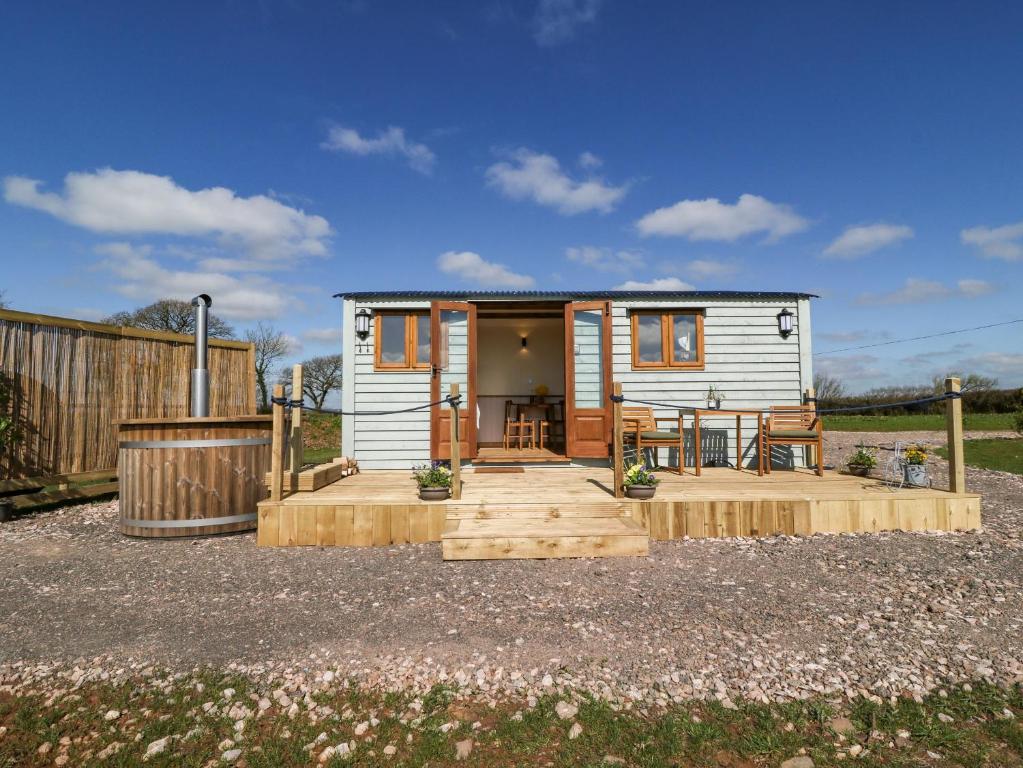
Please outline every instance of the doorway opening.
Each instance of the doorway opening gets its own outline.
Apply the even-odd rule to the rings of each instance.
[[[565,406],[566,376],[565,360],[566,356],[564,302],[537,303],[524,306],[520,303],[489,303],[477,305],[477,400],[478,414],[476,463],[567,463]]]

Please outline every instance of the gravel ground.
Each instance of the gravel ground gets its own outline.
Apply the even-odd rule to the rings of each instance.
[[[116,502],[71,507],[0,525],[0,686],[53,676],[80,681],[155,665],[185,672],[200,664],[226,667],[272,681],[352,678],[374,688],[423,690],[437,682],[453,683],[474,697],[533,696],[556,688],[584,690],[619,701],[653,704],[695,698],[784,700],[820,694],[881,697],[925,693],[941,683],[986,678],[1003,684],[1023,680],[1023,477],[970,468],[967,485],[983,494],[984,531],[956,534],[821,535],[809,538],[686,540],[651,544],[650,558],[442,563],[438,544],[365,549],[256,549],[252,534],[188,541],[141,541],[116,533]],[[827,460],[837,462],[859,443],[891,444],[894,434],[836,433],[828,436]],[[937,444],[939,432],[898,437]],[[934,463],[936,483],[944,482],[943,461]]]

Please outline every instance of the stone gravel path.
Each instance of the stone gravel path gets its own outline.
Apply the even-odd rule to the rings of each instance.
[[[650,558],[636,559],[442,562],[437,544],[368,549],[256,549],[253,534],[188,541],[140,541],[116,533],[116,502],[67,508],[0,525],[0,681],[45,670],[137,668],[152,664],[185,671],[204,664],[233,667],[254,675],[348,676],[381,687],[424,689],[439,681],[454,683],[478,696],[531,695],[557,687],[582,689],[612,698],[658,703],[691,698],[782,700],[820,694],[888,696],[927,691],[944,681],[986,678],[1005,683],[1023,680],[1023,477],[969,469],[968,487],[983,493],[984,531],[959,534],[892,534],[652,542]],[[829,435],[827,456],[836,460],[859,441],[892,441],[893,435]]]

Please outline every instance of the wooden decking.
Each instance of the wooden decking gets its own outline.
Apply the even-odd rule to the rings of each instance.
[[[311,492],[298,492],[278,502],[260,503],[258,542],[261,546],[371,546],[440,541],[445,559],[645,555],[648,540],[733,536],[806,535],[822,532],[868,532],[888,530],[960,530],[980,527],[980,496],[927,489],[894,489],[877,480],[827,472],[822,479],[806,471],[777,471],[764,477],[724,468],[705,468],[701,478],[664,472],[654,501],[616,500],[611,492],[613,477],[610,468],[527,468],[522,473],[464,473],[461,501],[421,502],[409,473],[398,471],[365,471]]]

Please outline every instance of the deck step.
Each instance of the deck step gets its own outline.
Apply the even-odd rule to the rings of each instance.
[[[482,518],[463,518],[448,516],[442,538],[442,551],[444,560],[523,559],[586,557],[642,556],[648,555],[649,537],[645,528],[631,518],[618,516],[590,517],[543,517],[497,516]]]

